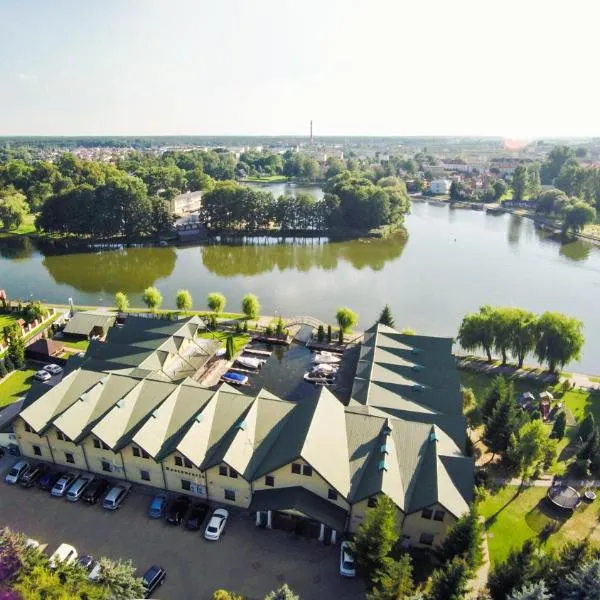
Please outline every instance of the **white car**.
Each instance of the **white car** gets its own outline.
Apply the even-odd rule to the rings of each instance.
[[[32,538],[27,538],[25,542],[25,548],[40,549],[41,545],[42,544],[38,541]]]
[[[24,475],[29,471],[30,467],[29,463],[21,460],[14,464],[13,466],[5,477],[5,482],[9,484],[17,484]]]
[[[51,495],[58,497],[63,497],[66,493],[69,488],[74,481],[76,477],[73,473],[64,473],[56,482],[50,491]]]
[[[216,509],[213,513],[207,526],[204,535],[205,539],[214,541],[219,540],[225,528],[229,513],[226,509]]]
[[[50,557],[49,562],[51,568],[56,568],[58,565],[58,563],[63,563],[69,564],[74,562],[77,558],[77,553],[76,549],[72,546],[63,542],[57,549]]]
[[[345,577],[356,577],[356,570],[355,561],[349,547],[349,542],[343,541],[340,547],[340,574]]]
[[[34,378],[38,380],[39,381],[45,382],[51,379],[53,377],[52,376],[48,371],[44,370],[40,370],[35,373]]]
[[[48,364],[43,367],[44,372],[45,371],[46,371],[52,375],[56,375],[62,372],[62,367],[56,364]]]

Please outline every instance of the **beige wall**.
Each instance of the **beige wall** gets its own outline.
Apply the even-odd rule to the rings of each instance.
[[[30,433],[25,430],[25,422],[21,417],[17,417],[13,424],[13,428],[21,454],[25,457],[44,461],[53,462],[46,436],[40,436],[35,433]],[[41,456],[34,455],[33,445],[39,446],[41,451]]]
[[[90,435],[82,441],[81,445],[83,446],[88,463],[90,471],[108,477],[125,478],[123,462],[119,453],[115,453],[110,450],[104,450],[100,448],[95,448],[93,444],[94,435]],[[102,460],[108,462],[111,466],[111,471],[107,472],[102,470]]]
[[[348,527],[350,532],[355,532],[363,521],[366,513],[370,509],[368,506],[368,497],[352,505],[349,523]],[[396,521],[398,534],[400,534],[402,530],[402,526],[404,518],[404,513],[399,509],[397,509]]]
[[[428,519],[422,517],[422,511],[420,511],[406,515],[402,527],[402,534],[410,536],[411,545],[419,547],[427,547],[419,542],[421,534],[428,533],[434,535],[433,546],[439,545],[445,537],[449,528],[458,520],[452,515],[441,505],[434,505],[430,507],[434,511],[442,511],[445,513],[443,521],[437,521],[432,518]]]
[[[219,474],[219,465],[206,470],[206,478],[208,486],[208,499],[216,502],[234,505],[245,508],[249,506],[251,499],[251,484],[238,474],[238,478],[233,478]],[[235,491],[235,501],[230,501],[225,499],[225,489]]]
[[[184,466],[179,466],[175,464],[175,457],[179,456],[182,460],[186,457],[176,452],[162,460],[167,487],[168,490],[188,495],[197,498],[207,499],[206,480],[206,474],[195,467],[188,468]],[[182,489],[182,480],[190,481],[190,491]]]
[[[351,509],[349,504],[338,491],[338,499],[334,501],[328,498],[328,490],[333,487],[321,477],[314,468],[311,476],[292,473],[291,467],[290,463],[268,474],[274,476],[274,487],[265,485],[265,476],[263,476],[253,482],[253,489],[256,490],[282,488],[287,487],[300,486],[316,494],[334,504],[347,510]],[[306,465],[309,463],[301,459],[292,462]]]
[[[129,444],[120,451],[122,456],[127,480],[133,482],[165,489],[165,481],[160,463],[155,462],[152,458],[147,458],[137,457],[133,455],[133,450],[134,444]],[[142,479],[141,474],[142,470],[147,471],[150,476],[149,480]]]
[[[87,471],[88,467],[81,446],[76,445],[72,442],[58,439],[57,435],[59,430],[52,425],[47,432],[47,436],[55,463],[64,467],[77,469]],[[66,461],[66,453],[72,454],[75,462],[71,463]]]

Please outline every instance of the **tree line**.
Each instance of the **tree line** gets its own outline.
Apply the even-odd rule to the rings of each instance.
[[[464,317],[460,326],[457,339],[463,349],[467,351],[484,351],[489,362],[493,361],[492,352],[501,354],[503,366],[507,363],[509,353],[517,359],[519,369],[523,366],[526,357],[532,353],[542,364],[547,362],[550,373],[555,373],[558,366],[563,367],[572,360],[578,360],[584,343],[583,326],[581,321],[558,312],[546,312],[539,316],[524,309],[508,307],[494,307],[485,304],[477,312],[468,314]]]

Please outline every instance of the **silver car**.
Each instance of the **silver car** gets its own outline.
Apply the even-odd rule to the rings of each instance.
[[[111,488],[105,497],[103,504],[103,508],[110,510],[117,510],[120,506],[129,492],[131,488],[131,484],[117,484]]]
[[[67,491],[69,487],[75,479],[75,475],[71,473],[66,473],[61,476],[59,480],[55,483],[50,492],[52,496],[60,497],[64,496]]]

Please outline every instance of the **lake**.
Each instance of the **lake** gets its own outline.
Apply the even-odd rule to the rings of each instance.
[[[165,297],[164,307],[173,307],[177,289],[189,289],[198,308],[204,307],[207,293],[218,290],[227,296],[229,310],[238,311],[243,294],[254,291],[259,297],[265,314],[312,315],[333,323],[336,307],[347,305],[360,314],[359,327],[368,327],[376,318],[385,302],[390,304],[398,328],[410,327],[424,334],[454,336],[463,315],[485,303],[522,307],[538,312],[557,309],[581,319],[585,325],[586,344],[581,361],[568,367],[590,373],[600,372],[600,249],[579,241],[563,246],[534,227],[532,221],[509,215],[489,216],[480,212],[416,203],[406,221],[407,233],[384,239],[329,242],[325,239],[278,240],[274,238],[241,240],[237,245],[210,244],[199,246],[135,248],[97,253],[59,253],[24,238],[0,239],[0,289],[5,289],[10,297],[65,303],[71,296],[76,304],[111,304],[115,292],[121,290],[128,294],[132,305],[141,305],[142,289],[155,284]]]

